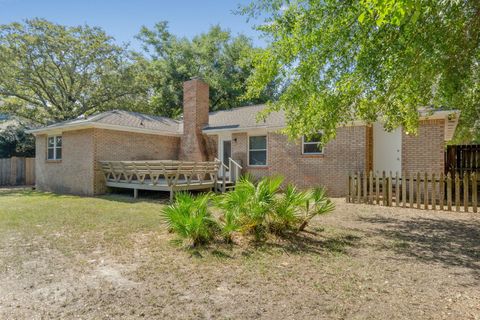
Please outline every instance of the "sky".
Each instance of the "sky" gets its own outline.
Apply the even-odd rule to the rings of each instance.
[[[169,22],[170,31],[174,34],[180,36],[192,37],[199,33],[207,31],[211,25],[218,24],[236,34],[243,33],[253,39],[255,45],[263,46],[264,42],[253,28],[254,22],[248,22],[245,16],[235,15],[232,11],[236,10],[239,4],[248,4],[250,0],[116,0],[0,0],[0,24],[15,22],[30,18],[43,18],[56,23],[67,25],[78,25],[85,24],[102,27],[108,34],[112,36],[120,43],[130,43],[130,49],[140,49],[140,43],[133,38],[139,31],[141,26],[153,27],[156,22],[164,20]]]

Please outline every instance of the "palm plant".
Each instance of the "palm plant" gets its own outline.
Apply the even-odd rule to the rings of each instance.
[[[224,210],[225,220],[232,219],[237,230],[246,233],[252,232],[258,237],[262,236],[266,227],[265,222],[268,215],[274,206],[276,196],[283,181],[283,177],[264,178],[255,185],[248,177],[242,179],[238,182],[234,191],[227,193],[221,197],[218,206]]]
[[[311,191],[307,201],[305,203],[305,208],[302,212],[299,217],[300,225],[299,223],[298,231],[303,231],[308,224],[312,218],[318,215],[326,214],[332,212],[335,208],[335,204],[327,197],[325,187],[317,187]]]
[[[174,203],[163,209],[161,213],[165,221],[171,230],[172,230],[182,238],[187,239],[191,241],[192,246],[196,246],[208,242],[214,237],[216,230],[218,230],[218,225],[212,216],[209,210],[208,205],[211,195],[209,194],[200,195],[195,197],[188,193],[183,192],[177,194]]]
[[[300,191],[293,185],[289,184],[285,189],[282,195],[279,196],[276,201],[270,216],[269,229],[275,232],[280,232],[293,229],[298,224],[301,211],[305,206],[309,198],[310,193]]]

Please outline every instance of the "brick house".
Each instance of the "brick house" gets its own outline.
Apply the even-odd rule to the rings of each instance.
[[[184,115],[181,121],[131,112],[114,110],[87,117],[59,123],[29,131],[36,136],[36,185],[38,189],[62,193],[94,195],[106,192],[104,177],[98,161],[113,160],[181,160],[204,161],[217,158],[226,163],[230,157],[243,165],[243,171],[255,176],[282,175],[286,180],[304,188],[320,185],[326,186],[331,196],[343,196],[346,192],[346,180],[349,172],[369,170],[400,172],[442,172],[444,168],[444,152],[445,142],[451,139],[458,121],[458,111],[439,111],[421,117],[418,135],[409,135],[401,128],[387,133],[379,122],[372,125],[361,122],[356,122],[339,128],[335,139],[322,148],[318,146],[316,139],[309,140],[303,139],[293,142],[279,132],[286,123],[282,112],[271,113],[263,122],[256,122],[256,114],[266,106],[260,105],[243,107],[230,110],[209,113],[209,88],[201,79],[193,79],[184,83]]]

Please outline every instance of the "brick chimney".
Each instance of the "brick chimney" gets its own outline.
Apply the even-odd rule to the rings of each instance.
[[[184,82],[183,87],[184,96],[183,97],[183,135],[181,139],[180,153],[179,156],[180,160],[199,161],[206,161],[207,159],[206,144],[202,132],[202,128],[208,124],[209,113],[209,85],[199,78],[192,78],[191,80]]]

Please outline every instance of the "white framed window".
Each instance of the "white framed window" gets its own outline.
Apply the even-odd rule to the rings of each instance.
[[[323,149],[319,144],[321,140],[322,134],[318,133],[308,138],[304,136],[302,138],[302,154],[323,154]]]
[[[62,138],[61,134],[56,136],[49,136],[47,139],[47,160],[61,160],[62,158]]]
[[[261,136],[249,136],[248,153],[248,166],[267,166],[267,135]]]

